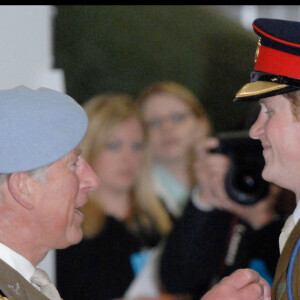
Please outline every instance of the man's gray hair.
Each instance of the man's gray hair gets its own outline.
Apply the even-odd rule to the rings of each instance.
[[[28,173],[33,179],[42,183],[42,184],[46,184],[47,183],[47,179],[46,172],[49,166],[50,165],[48,165],[28,171]],[[11,174],[2,173],[1,175],[0,173],[0,187],[1,187],[3,183],[7,180]]]
[[[0,174],[0,188],[2,185],[7,179],[10,174]]]

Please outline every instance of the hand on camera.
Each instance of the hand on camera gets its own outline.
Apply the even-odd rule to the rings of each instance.
[[[209,137],[210,138],[205,138],[199,139],[195,147],[196,155],[196,160],[194,167],[197,183],[200,188],[199,200],[201,204],[208,207],[212,207],[223,210],[227,210],[243,219],[247,222],[254,228],[258,228],[268,224],[274,217],[276,213],[274,208],[276,203],[277,196],[280,190],[278,186],[272,185],[268,194],[263,200],[251,205],[242,205],[232,200],[228,195],[225,188],[225,177],[231,165],[230,159],[225,155],[218,153],[213,153],[210,151],[219,145],[218,139]]]
[[[199,139],[195,146],[196,158],[194,166],[195,175],[197,183],[200,188],[200,198],[201,204],[221,209],[225,209],[229,205],[231,201],[226,193],[224,184],[226,175],[229,169],[231,162],[229,158],[223,154],[211,153],[211,150],[217,147],[219,142],[216,138],[205,138]]]

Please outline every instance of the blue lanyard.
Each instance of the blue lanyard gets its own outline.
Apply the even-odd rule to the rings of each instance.
[[[299,251],[300,247],[300,237],[299,237],[295,246],[292,253],[289,264],[288,268],[287,277],[287,291],[288,299],[290,300],[294,300],[292,288],[292,277],[295,263],[297,255]]]

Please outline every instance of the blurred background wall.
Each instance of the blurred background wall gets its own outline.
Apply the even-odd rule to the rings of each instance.
[[[251,22],[258,17],[280,18],[300,21],[300,6],[286,6],[224,5],[220,6],[184,5],[145,5],[141,6],[137,5],[76,5],[62,6],[40,5],[1,5],[0,10],[0,55],[1,59],[0,78],[0,89],[5,89],[20,85],[26,85],[34,89],[43,86],[66,92],[82,103],[95,94],[106,91],[128,92],[135,96],[145,85],[158,80],[174,80],[187,86],[201,99],[208,111],[215,126],[215,132],[240,129],[252,104],[233,104],[232,100],[236,92],[244,83],[249,81],[249,75],[254,65],[254,54],[257,44],[257,36],[252,32]],[[55,281],[54,256],[52,251],[41,264]]]
[[[245,29],[236,22],[226,17],[214,7],[198,6],[137,6],[126,6],[57,6],[57,13],[55,21],[55,66],[65,71],[67,92],[81,103],[97,93],[105,91],[118,91],[127,92],[135,95],[146,85],[154,81],[165,80],[173,80],[185,85],[194,91],[205,105],[215,125],[216,130],[222,130],[233,129],[241,125],[246,109],[237,105],[233,105],[232,100],[236,92],[245,82],[249,81],[249,73],[253,66],[254,53],[257,45],[257,40],[253,33]]]
[[[251,71],[254,65],[254,55],[258,38],[253,32],[251,24],[255,17],[277,17],[299,19],[299,6],[230,6],[172,5],[145,5],[93,6],[57,6],[57,14],[55,20],[55,66],[65,71],[67,92],[81,103],[97,93],[105,91],[123,91],[136,95],[145,85],[158,80],[173,80],[181,83],[192,89],[205,105],[215,126],[216,131],[234,130],[243,126],[245,115],[249,110],[245,104],[239,105],[231,103],[234,95],[243,84],[249,81]]]

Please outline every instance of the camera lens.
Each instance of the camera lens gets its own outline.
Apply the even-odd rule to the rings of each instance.
[[[259,201],[267,195],[268,191],[269,184],[262,179],[260,170],[248,168],[236,168],[234,165],[227,174],[225,184],[226,191],[231,198],[235,201],[241,204],[246,205],[250,205],[254,204]]]
[[[248,131],[238,131],[234,132],[226,132],[218,134],[219,146],[210,152],[224,154],[230,158],[232,162],[231,167],[228,172],[225,179],[225,185],[226,191],[232,200],[244,205],[251,205],[263,199],[268,194],[269,188],[269,183],[264,180],[261,175],[264,167],[264,159],[262,153],[262,146],[260,142],[261,141],[250,139]]]

